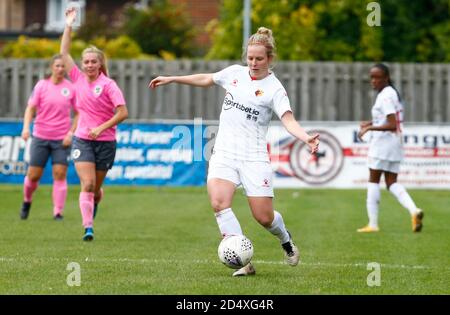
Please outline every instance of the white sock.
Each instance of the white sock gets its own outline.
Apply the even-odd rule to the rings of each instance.
[[[217,222],[221,233],[223,237],[227,236],[228,235],[243,235],[242,230],[240,225],[236,217],[231,208],[227,208],[215,213],[216,219]]]
[[[367,198],[366,203],[367,207],[367,211],[369,219],[369,226],[375,228],[379,227],[378,226],[378,210],[380,198],[380,188],[379,184],[370,182],[368,183],[367,194]]]
[[[270,227],[266,228],[269,232],[278,237],[281,243],[282,244],[283,244],[289,241],[290,239],[289,235],[287,231],[282,217],[280,213],[276,211],[274,211],[274,219]]]
[[[402,206],[406,208],[410,213],[412,215],[416,214],[417,210],[417,208],[414,202],[404,187],[404,186],[398,183],[395,183],[390,186],[389,191],[395,196]]]

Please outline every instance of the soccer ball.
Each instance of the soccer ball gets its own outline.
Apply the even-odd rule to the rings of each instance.
[[[230,235],[223,238],[218,248],[218,255],[221,262],[228,267],[234,269],[238,269],[243,267],[249,263],[253,256],[253,247],[252,243],[248,238],[243,235]]]

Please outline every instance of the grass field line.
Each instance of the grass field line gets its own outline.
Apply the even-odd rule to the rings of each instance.
[[[219,262],[215,260],[182,260],[178,259],[172,260],[172,259],[124,258],[91,258],[87,257],[81,260],[84,262],[99,262],[116,263],[165,264],[182,264],[186,263],[191,264],[215,264]],[[0,262],[22,262],[27,263],[40,262],[44,263],[49,262],[62,262],[66,263],[73,262],[81,262],[72,259],[66,258],[47,257],[43,258],[23,257],[0,257]],[[322,267],[345,268],[366,268],[370,262],[364,263],[361,262],[357,263],[340,263],[318,262],[300,262],[300,265],[311,267]],[[399,264],[385,264],[381,263],[379,267],[393,269],[439,269],[450,270],[450,267],[444,266],[409,265]],[[280,265],[285,265],[286,263],[282,261],[253,260],[253,264]]]

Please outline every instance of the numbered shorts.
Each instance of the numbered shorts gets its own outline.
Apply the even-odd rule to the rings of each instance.
[[[384,160],[372,157],[368,157],[368,167],[371,169],[376,170],[380,170],[384,171],[398,174],[400,170],[400,161],[394,161]]]
[[[111,169],[113,165],[115,157],[116,149],[116,141],[101,141],[89,140],[73,137],[72,150],[71,156],[74,162],[74,163],[81,162],[93,162],[96,166],[96,170],[105,171]]]
[[[50,156],[51,156],[52,160],[52,165],[57,164],[68,165],[68,161],[70,156],[70,147],[64,147],[62,144],[62,140],[47,140],[35,137],[32,137],[30,149],[30,158],[29,165],[31,166],[44,168]]]
[[[213,153],[209,162],[208,175],[208,180],[215,178],[227,180],[234,183],[237,186],[242,185],[248,197],[273,197],[273,171],[270,162],[258,161],[246,161],[230,159]]]

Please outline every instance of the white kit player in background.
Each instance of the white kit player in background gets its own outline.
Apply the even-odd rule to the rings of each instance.
[[[229,235],[243,235],[241,227],[231,207],[234,194],[238,186],[242,185],[245,190],[253,216],[265,228],[279,239],[285,254],[287,263],[293,267],[299,263],[299,252],[286,228],[281,214],[273,209],[273,174],[268,155],[266,135],[273,111],[277,114],[285,128],[295,137],[308,144],[313,155],[318,151],[319,135],[308,135],[294,118],[286,91],[270,68],[275,55],[275,44],[272,31],[262,26],[249,39],[244,54],[248,66],[233,65],[215,73],[198,74],[182,76],[157,77],[150,82],[149,87],[153,88],[170,83],[179,83],[202,87],[208,87],[216,84],[222,86],[226,91],[219,122],[219,129],[211,159],[209,165],[207,187],[210,200],[222,237]],[[232,274],[236,276],[256,274],[254,267],[250,263]]]
[[[402,137],[404,109],[402,104],[400,95],[393,86],[391,81],[388,67],[383,64],[377,64],[371,68],[370,74],[372,87],[378,92],[374,106],[372,108],[372,121],[361,122],[358,136],[361,138],[369,131],[371,131],[370,144],[368,154],[368,163],[370,174],[367,193],[367,211],[370,223],[366,226],[357,230],[359,232],[379,232],[378,219],[378,210],[380,198],[380,184],[381,175],[384,173],[387,189],[395,196],[402,206],[409,210],[412,220],[412,228],[413,232],[420,232],[422,228],[423,211],[417,207],[405,188],[397,182],[397,178],[400,168],[400,164],[403,158]]]

